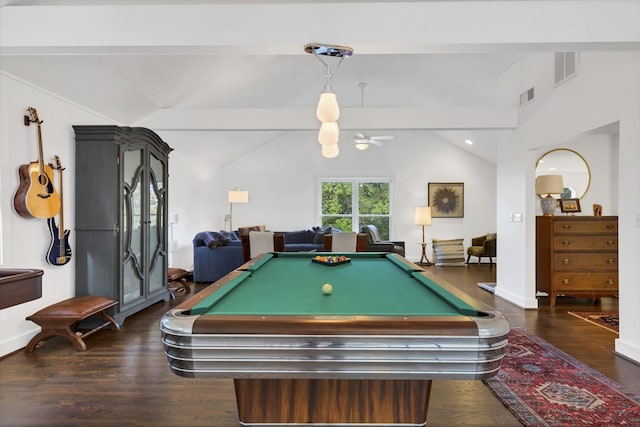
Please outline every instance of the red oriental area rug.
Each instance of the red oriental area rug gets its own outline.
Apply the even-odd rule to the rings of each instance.
[[[568,311],[568,313],[574,316],[596,325],[617,333],[619,333],[619,313],[615,312],[578,312]]]
[[[568,355],[540,338],[530,334],[524,328],[512,328],[506,354],[500,370],[496,376],[483,382],[525,426],[546,427],[568,427],[591,426],[603,427],[624,426],[640,426],[640,394],[633,391],[603,375]]]

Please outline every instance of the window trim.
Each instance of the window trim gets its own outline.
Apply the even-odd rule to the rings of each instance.
[[[358,232],[360,226],[359,219],[360,215],[359,210],[358,192],[357,190],[358,184],[363,183],[381,182],[388,183],[389,187],[389,212],[388,216],[389,222],[389,234],[393,235],[394,188],[394,177],[372,177],[368,176],[342,177],[322,176],[316,178],[316,214],[315,222],[322,225],[322,185],[326,182],[350,182],[355,191],[352,191],[352,211],[351,215],[353,227],[357,224],[357,230],[350,230]]]

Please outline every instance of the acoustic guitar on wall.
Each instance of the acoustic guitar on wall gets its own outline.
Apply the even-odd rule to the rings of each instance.
[[[25,218],[52,218],[59,212],[61,204],[59,196],[53,184],[53,170],[51,166],[44,163],[43,156],[41,125],[42,121],[38,117],[36,108],[28,107],[30,118],[25,117],[25,125],[32,123],[37,123],[38,149],[38,160],[28,164],[20,165],[18,173],[20,182],[14,198],[14,208],[19,215]]]
[[[64,229],[64,210],[63,187],[63,173],[64,169],[61,164],[59,157],[54,155],[53,169],[57,170],[59,179],[58,182],[60,201],[60,210],[58,215],[59,219],[58,226],[54,217],[47,219],[47,222],[51,237],[51,242],[47,253],[46,260],[49,264],[59,266],[67,264],[70,261],[72,252],[69,243],[69,237],[70,231]]]

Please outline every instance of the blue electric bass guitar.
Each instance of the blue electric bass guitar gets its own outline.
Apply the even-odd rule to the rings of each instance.
[[[47,252],[46,260],[49,264],[59,266],[67,264],[70,261],[72,253],[69,243],[69,237],[70,231],[64,229],[63,198],[63,175],[62,173],[64,169],[61,164],[59,157],[56,154],[52,168],[58,171],[59,181],[59,195],[60,199],[59,222],[57,227],[54,217],[46,219],[50,231],[51,239],[51,243]]]

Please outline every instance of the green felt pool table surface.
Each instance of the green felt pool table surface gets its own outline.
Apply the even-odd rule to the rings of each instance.
[[[429,279],[419,267],[392,254],[376,253],[351,253],[347,255],[350,261],[339,265],[328,265],[312,262],[316,254],[302,253],[277,253],[265,255],[252,264],[247,264],[246,269],[193,307],[190,314],[195,315],[209,314],[224,315],[298,315],[319,316],[323,315],[346,316],[444,316],[477,315],[477,310],[458,296]],[[330,283],[333,289],[330,295],[323,294],[322,288],[325,283]]]

